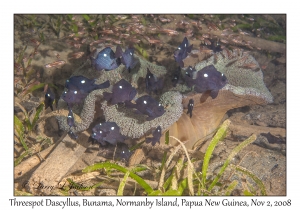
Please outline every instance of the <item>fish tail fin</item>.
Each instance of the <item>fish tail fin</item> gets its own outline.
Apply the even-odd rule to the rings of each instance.
[[[147,138],[145,139],[146,143],[148,143],[152,142],[152,139],[154,138]]]
[[[187,49],[187,52],[190,53],[192,49],[193,45],[194,44],[190,45]]]
[[[214,99],[217,97],[219,91],[217,90],[212,90],[210,93],[210,94],[213,100]]]
[[[110,85],[110,81],[108,80],[106,81],[101,84],[97,85],[97,89],[104,89],[109,87]]]
[[[130,101],[126,101],[124,102],[126,107],[129,108],[135,108],[136,106],[136,104],[135,104]]]
[[[122,49],[119,44],[116,48],[115,57],[117,58],[122,57],[123,53]]]
[[[112,97],[112,93],[104,92],[103,93],[103,98],[107,101],[109,101]]]
[[[181,60],[178,62],[181,68],[185,67],[184,66],[184,62]]]
[[[116,64],[119,66],[121,63],[121,58],[119,57],[117,58],[116,59]]]

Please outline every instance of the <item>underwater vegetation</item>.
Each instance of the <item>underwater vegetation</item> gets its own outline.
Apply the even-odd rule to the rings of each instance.
[[[138,183],[147,195],[230,195],[239,182],[220,183],[219,180],[226,168],[243,173],[252,178],[261,191],[245,188],[244,195],[266,194],[263,184],[255,175],[246,169],[230,163],[230,159],[244,147],[254,141],[257,137],[253,136],[234,149],[215,178],[207,178],[206,174],[213,148],[225,135],[229,122],[225,121],[216,134],[206,152],[203,161],[202,171],[196,171],[194,162],[201,159],[190,158],[188,151],[195,150],[206,136],[214,134],[227,111],[231,109],[250,105],[271,103],[274,99],[264,83],[261,67],[248,50],[273,50],[278,53],[276,44],[262,46],[243,37],[257,37],[285,43],[282,27],[277,21],[267,24],[265,20],[268,16],[257,17],[244,15],[235,20],[234,16],[202,15],[189,15],[181,20],[176,19],[171,15],[147,15],[40,15],[15,15],[15,21],[19,27],[18,35],[27,45],[29,37],[35,35],[38,39],[31,39],[30,48],[34,49],[27,59],[26,47],[15,53],[15,89],[16,105],[25,115],[15,115],[15,140],[21,144],[24,150],[15,160],[15,165],[20,164],[23,159],[36,153],[28,147],[38,135],[42,142],[36,142],[40,149],[46,143],[53,144],[46,135],[41,135],[41,126],[49,118],[55,116],[58,122],[59,129],[79,144],[83,134],[88,135],[91,142],[99,144],[99,148],[111,148],[121,145],[125,148],[121,152],[126,163],[142,148],[170,147],[175,149],[169,153],[165,153],[159,169],[151,169],[146,165],[129,167],[110,161],[95,164],[84,169],[84,173],[103,169],[108,176],[116,171],[122,172],[125,176],[118,187],[117,194],[122,196],[129,177]],[[52,32],[57,40],[62,41],[71,48],[67,61],[60,57],[61,52],[55,52],[55,59],[43,64],[42,69],[30,66],[31,61],[38,52],[39,46],[52,41]],[[46,78],[46,71],[68,68],[71,63],[73,68],[71,74],[60,80],[64,82],[54,83]],[[160,170],[158,186],[151,186],[143,179],[142,171]],[[37,94],[44,87],[39,105],[28,111],[22,104],[29,96]],[[169,58],[166,66],[156,53],[164,51]],[[53,192],[37,192],[31,188],[29,183],[27,191],[36,194],[52,194]],[[99,182],[84,191],[94,189],[104,184]],[[74,181],[68,178],[69,187],[79,185]],[[188,176],[177,176],[184,171]],[[59,193],[67,193],[70,189],[65,189]],[[178,157],[177,151],[181,151],[182,155]],[[34,130],[38,130],[40,134],[34,134]],[[172,166],[173,157],[176,164]],[[34,177],[29,180],[34,181]]]

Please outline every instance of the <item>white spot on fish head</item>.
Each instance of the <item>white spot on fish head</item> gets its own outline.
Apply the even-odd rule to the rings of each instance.
[[[157,131],[160,132],[159,128]]]
[[[67,91],[64,91],[64,94],[67,94]],[[48,95],[49,95],[49,94],[48,93]]]
[[[208,77],[208,73],[207,75],[205,72],[204,77]]]
[[[114,127],[111,127],[111,130],[114,130]]]
[[[66,82],[69,82],[69,80],[66,80]]]
[[[186,48],[186,43],[185,46]]]
[[[178,50],[181,50],[180,46],[179,48],[178,46]]]
[[[93,133],[93,136],[96,136],[96,133]]]
[[[147,104],[147,101],[146,100],[142,101],[145,103],[143,104]]]
[[[159,105],[157,106],[162,106],[159,102]]]
[[[120,84],[119,88],[122,89],[122,86]]]
[[[99,123],[100,126],[103,124]]]
[[[106,54],[102,55],[105,57],[108,55]]]
[[[224,75],[222,72],[221,76],[223,77]]]
[[[48,92],[47,96],[50,97],[50,94]],[[65,92],[66,94],[66,91]]]
[[[85,83],[85,80],[82,80],[81,82],[82,84]]]
[[[150,78],[151,78],[151,76],[147,77]]]
[[[100,133],[102,133],[101,129],[99,132]]]
[[[77,94],[77,91],[74,91],[74,94]]]
[[[130,51],[130,55],[132,56],[133,55]]]
[[[70,115],[68,115],[68,118],[72,118],[72,116]]]
[[[177,80],[178,79],[175,75],[174,79]]]

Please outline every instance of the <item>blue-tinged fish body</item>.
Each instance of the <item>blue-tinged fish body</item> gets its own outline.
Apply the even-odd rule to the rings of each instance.
[[[75,126],[75,123],[72,109],[69,107],[69,112],[67,118],[67,124],[71,127]]]
[[[84,101],[84,100],[88,94],[88,93],[85,92],[80,90],[76,87],[70,84],[69,87],[70,88],[66,91],[64,91],[61,97],[68,105],[70,107],[71,107],[75,104],[78,104]]]
[[[78,139],[78,135],[75,133],[71,131],[69,131],[68,134],[70,137],[71,138],[74,140],[77,140]]]
[[[130,150],[127,144],[122,143],[118,143],[117,146],[116,154],[115,155],[115,159],[118,159],[122,161],[128,162],[133,152],[131,151]]]
[[[139,114],[144,114],[148,116],[148,117],[145,119],[149,121],[154,119],[163,115],[165,111],[163,106],[157,101],[150,96],[149,95],[146,95],[142,96],[136,100],[136,104],[130,103],[126,103],[126,106],[130,108],[134,108],[138,110],[136,112]]]
[[[191,88],[194,84],[194,78],[196,75],[196,69],[190,66],[186,69],[185,75],[185,79],[187,86]]]
[[[75,87],[80,90],[86,93],[89,93],[93,91],[93,90],[100,89],[108,88],[110,86],[110,82],[108,80],[105,82],[101,84],[95,84],[95,80],[94,79],[90,79],[83,76],[74,76],[66,80],[65,87],[68,89],[72,89],[72,87]]]
[[[115,56],[115,54],[111,48],[109,47],[107,47],[105,48],[99,52],[96,58],[97,59],[95,59],[91,57],[92,66],[97,70],[101,70],[105,69],[107,71],[116,69],[121,63],[121,62],[120,58]]]
[[[153,132],[152,135],[154,136],[150,138],[146,138],[146,143],[151,143],[153,147],[156,143],[160,144],[160,139],[162,134],[161,133],[161,128],[159,125]]]
[[[219,89],[222,89],[227,83],[227,79],[225,75],[217,70],[213,65],[209,65],[197,72],[197,76],[195,80],[193,81],[195,86],[194,89],[197,92],[202,93],[206,91],[211,91],[210,95],[213,99],[217,97]]]
[[[162,89],[163,87],[163,79],[161,78],[157,78],[154,74],[153,75],[147,67],[147,72],[145,80],[146,84],[146,89],[148,93],[151,93],[153,90],[157,95],[157,91]]]
[[[112,105],[116,105],[114,104],[121,103],[127,101],[131,101],[135,96],[137,93],[136,89],[128,82],[124,79],[121,79],[121,80],[114,84],[113,86],[112,93],[104,92],[103,95],[104,99],[108,101]]]
[[[174,57],[176,62],[180,65],[181,68],[185,67],[184,66],[183,60],[187,57],[188,53],[190,53],[193,45],[190,45],[189,47],[189,43],[186,37],[185,37],[182,42],[178,48],[174,53]]]
[[[44,99],[45,108],[46,110],[49,106],[53,112],[53,106],[52,106],[55,99],[55,95],[54,94],[48,86],[45,96],[45,101]]]
[[[125,51],[124,53],[119,45],[118,47],[117,45],[116,53],[116,57],[121,57],[121,62],[126,68],[129,72],[130,74],[130,70],[134,68],[137,63],[137,60],[135,60],[133,54],[134,56],[134,48],[132,48],[128,47]]]
[[[119,142],[125,142],[123,141],[127,138],[121,134],[119,126],[114,122],[103,122],[105,123],[100,123],[95,126],[92,130],[93,133],[92,133],[91,137],[96,140],[96,141],[102,145],[106,145],[106,143],[109,143],[115,145]]]
[[[194,100],[192,99],[190,99],[188,105],[188,109],[187,114],[190,114],[190,119],[192,117],[192,113],[194,105]]]

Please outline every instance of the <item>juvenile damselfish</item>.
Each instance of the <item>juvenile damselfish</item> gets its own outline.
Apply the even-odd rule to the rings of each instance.
[[[103,94],[103,98],[108,101],[111,105],[115,105],[115,104],[127,101],[131,101],[135,96],[137,93],[136,89],[128,82],[124,79],[121,79],[121,80],[114,84],[112,89],[112,93],[104,92]]]
[[[67,124],[71,127],[75,126],[75,124],[73,112],[71,108],[69,107],[68,106],[69,112],[67,118]]]
[[[83,76],[73,76],[66,81],[65,86],[68,90],[63,92],[62,96],[61,96],[64,101],[71,107],[75,104],[81,103],[85,99],[88,94],[94,90],[107,88],[110,86],[110,82],[108,80],[101,84],[95,84],[95,80],[92,80],[87,78]]]
[[[145,119],[148,121],[152,120],[163,115],[165,111],[163,106],[149,95],[144,95],[137,99],[135,104],[134,104],[131,102],[125,103],[127,107],[131,108],[135,108],[137,111],[135,113],[148,115],[149,116]]]
[[[76,104],[83,102],[83,101],[86,97],[89,94],[85,92],[70,84],[68,90],[63,92],[63,94],[61,96],[62,99],[66,102],[68,106],[72,108],[73,105]]]
[[[219,90],[220,89],[224,87],[227,83],[227,79],[225,75],[217,70],[213,65],[210,65],[205,67],[199,71],[197,73],[196,79],[191,80],[189,85],[194,85],[194,90],[197,92],[202,93],[208,91],[210,91],[210,95],[213,99],[217,97]]]
[[[127,138],[121,134],[119,126],[114,122],[103,122],[105,123],[100,123],[95,126],[92,130],[93,133],[92,133],[91,137],[96,140],[96,141],[102,145],[106,145],[106,143],[109,143],[115,145],[119,142],[125,142],[123,141]]]
[[[192,117],[192,113],[194,105],[194,100],[192,99],[190,99],[188,105],[188,109],[187,114],[190,114],[190,119]]]
[[[90,79],[83,76],[72,76],[72,77],[67,80],[66,79],[65,87],[68,89],[72,89],[72,87],[75,87],[82,91],[86,93],[89,93],[93,91],[93,90],[100,89],[108,88],[110,85],[110,84],[109,80],[108,80],[101,84],[95,84],[95,80],[94,79]]]
[[[185,37],[182,42],[178,48],[174,53],[174,57],[176,62],[180,65],[181,68],[185,67],[184,66],[183,60],[187,57],[188,53],[190,53],[193,46],[194,45],[190,45],[189,47],[189,43],[186,37]]]
[[[179,66],[178,68],[174,73],[171,81],[172,81],[173,88],[174,86],[175,88],[177,84],[182,82],[181,68]]]
[[[160,139],[162,134],[161,133],[161,127],[159,126],[153,131],[152,136],[154,136],[150,138],[146,138],[146,143],[151,143],[153,147],[156,143],[160,144]]]
[[[114,51],[109,47],[107,47],[105,48],[99,52],[95,60],[92,56],[91,58],[91,62],[93,67],[97,70],[101,70],[105,69],[107,71],[116,69],[121,64],[121,60],[120,57],[116,57]]]
[[[152,90],[153,91],[157,94],[159,89],[160,91],[163,87],[163,80],[162,78],[158,78],[153,74],[150,72],[149,68],[147,68],[147,72],[145,81],[146,83],[146,89],[149,94],[151,94]]]
[[[48,86],[46,93],[45,94],[45,101],[44,99],[45,108],[46,110],[49,106],[53,112],[53,106],[52,106],[55,99],[55,95],[54,94]]]
[[[68,134],[70,137],[71,138],[74,140],[77,140],[78,139],[78,135],[75,133],[71,131],[69,131]]]
[[[116,57],[121,57],[121,63],[125,66],[129,73],[130,73],[130,70],[134,68],[137,63],[137,60],[135,60],[133,54],[134,56],[134,48],[132,48],[128,47],[125,51],[124,53],[119,45],[118,45],[116,49]]]
[[[185,79],[187,86],[191,88],[193,85],[193,80],[196,75],[196,69],[190,66],[186,69],[185,75]]]

